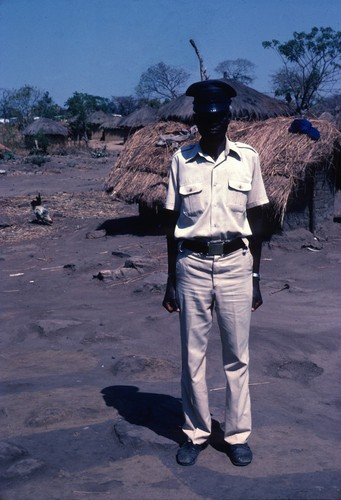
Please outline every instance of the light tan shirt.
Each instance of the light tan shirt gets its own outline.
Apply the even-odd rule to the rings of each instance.
[[[215,161],[209,156],[203,153],[199,144],[185,146],[174,154],[170,170],[168,192],[165,207],[170,210],[179,211],[179,216],[175,230],[175,239],[192,239],[219,240],[230,241],[238,237],[246,237],[252,235],[246,214],[247,209],[268,203],[260,168],[259,155],[252,147],[246,144],[232,142],[227,139],[225,149]]]

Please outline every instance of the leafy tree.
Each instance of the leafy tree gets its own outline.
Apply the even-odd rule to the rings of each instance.
[[[166,99],[173,99],[179,96],[183,85],[188,80],[189,75],[185,70],[171,66],[169,66],[162,62],[161,62],[153,66],[150,66],[141,76],[136,89],[137,96],[141,98],[147,98],[149,99],[155,97]]]
[[[48,92],[39,89],[29,85],[25,85],[18,89],[11,90],[7,89],[2,89],[0,93],[0,112],[1,116],[8,119],[11,118],[15,118],[19,128],[22,128],[33,120],[34,116],[41,116],[51,118],[53,118],[61,113],[62,109],[53,101]]]
[[[58,116],[63,114],[63,110],[60,106],[55,103],[47,91],[46,91],[38,101],[36,105],[32,107],[32,111],[36,116],[54,119]]]
[[[276,96],[284,96],[288,102],[293,102],[298,113],[310,108],[322,92],[331,92],[341,73],[341,31],[336,32],[331,27],[313,27],[310,33],[300,32],[294,32],[292,39],[287,42],[281,43],[277,40],[265,41],[262,44],[264,48],[271,48],[279,55],[284,66],[271,77]]]
[[[68,99],[65,104],[67,111],[70,116],[77,116],[83,113],[88,115],[93,112],[101,110],[107,113],[110,108],[110,100],[107,98],[92,95],[85,93],[74,92],[73,96]]]
[[[34,109],[42,98],[43,96],[43,92],[37,88],[27,84],[16,90],[3,90],[0,102],[3,114],[11,118],[16,118],[19,128],[22,128],[30,122],[31,122],[34,116]]]
[[[87,141],[90,133],[90,129],[88,123],[88,118],[91,113],[95,111],[100,111],[108,112],[110,109],[110,101],[109,99],[84,93],[74,92],[73,96],[68,99],[65,104],[67,113],[72,118],[70,125],[71,133],[74,139],[78,139],[83,138]]]
[[[254,72],[256,66],[250,61],[246,59],[239,58],[235,60],[226,60],[219,63],[215,70],[218,73],[223,77],[227,79],[232,79],[240,82],[247,85],[252,83],[255,79]]]

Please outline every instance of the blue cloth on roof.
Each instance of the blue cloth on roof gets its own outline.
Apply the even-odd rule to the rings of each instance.
[[[298,119],[295,119],[291,124],[288,130],[289,132],[294,133],[302,133],[307,134],[310,138],[314,140],[318,140],[320,137],[320,133],[318,129],[312,126],[311,122],[306,119],[302,118]]]

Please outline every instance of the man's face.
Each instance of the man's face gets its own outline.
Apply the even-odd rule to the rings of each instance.
[[[221,140],[225,137],[229,122],[230,114],[228,111],[222,112],[194,113],[194,123],[197,125],[199,133],[204,140]]]

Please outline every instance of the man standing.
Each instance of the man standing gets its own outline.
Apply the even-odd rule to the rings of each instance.
[[[165,214],[167,218],[168,280],[163,305],[169,312],[180,312],[180,321],[182,360],[182,374],[181,378],[182,398],[185,421],[183,428],[187,440],[177,451],[177,462],[182,465],[194,465],[199,454],[207,445],[211,430],[211,420],[206,379],[206,351],[213,313],[215,309],[219,327],[222,345],[223,365],[227,383],[224,437],[227,453],[234,465],[241,466],[248,465],[252,459],[252,453],[247,443],[251,430],[251,419],[248,370],[249,354],[248,346],[251,312],[263,304],[259,286],[259,270],[261,251],[261,206],[268,202],[261,174],[258,154],[253,148],[245,144],[231,142],[226,135],[230,117],[231,99],[236,96],[235,90],[223,80],[208,80],[192,84],[185,94],[193,97],[194,121],[201,136],[200,142],[194,145],[185,146],[172,157]]]

